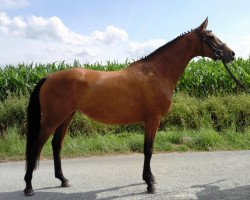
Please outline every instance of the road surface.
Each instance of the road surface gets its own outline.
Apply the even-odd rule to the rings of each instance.
[[[152,171],[156,178],[156,194],[146,194],[146,186],[142,180],[143,154],[83,158],[71,159],[66,159],[62,161],[64,173],[69,180],[72,186],[68,188],[61,188],[59,180],[54,178],[53,165],[52,160],[40,161],[39,169],[34,172],[33,181],[33,187],[36,194],[31,197],[24,197],[22,190],[24,189],[24,183],[23,178],[25,165],[23,161],[19,162],[14,162],[0,163],[0,200],[8,199],[13,200],[25,199],[32,200],[43,200],[48,199],[59,200],[84,199],[91,200],[98,199],[102,200],[115,199],[127,199],[131,200],[138,199],[149,199],[180,200],[184,199],[213,200],[226,200],[230,199],[245,200],[250,200],[250,151],[229,151],[225,152],[204,152],[182,153],[174,153],[154,154],[152,160]]]

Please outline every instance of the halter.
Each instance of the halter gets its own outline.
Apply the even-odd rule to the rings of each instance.
[[[203,33],[201,33],[197,28],[196,31],[200,38],[202,50],[202,56],[204,56],[203,42],[205,42],[213,51],[214,55],[214,59],[217,60],[223,58],[223,51],[220,49],[225,45],[223,44],[218,47],[214,46],[216,45],[214,44],[206,33],[206,32]],[[207,32],[211,32],[212,31],[207,31]]]
[[[200,38],[202,51],[202,56],[204,56],[203,42],[204,42],[213,50],[214,54],[214,59],[217,60],[221,59],[223,63],[224,66],[229,74],[236,83],[237,84],[243,89],[247,92],[245,93],[250,93],[250,91],[236,78],[230,70],[228,66],[223,60],[223,51],[220,49],[226,44],[222,43],[223,44],[218,47],[214,46],[216,45],[214,44],[206,33],[206,32],[205,32],[201,33],[198,29],[194,30],[196,31]],[[211,32],[212,31],[207,31],[207,32]]]

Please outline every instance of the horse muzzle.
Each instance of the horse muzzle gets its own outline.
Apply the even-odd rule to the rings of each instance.
[[[224,61],[222,62],[226,64],[232,62],[235,58],[235,52],[234,51],[230,51],[230,52],[223,54],[221,54],[221,60]]]

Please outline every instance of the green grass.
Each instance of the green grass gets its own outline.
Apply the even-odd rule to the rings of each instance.
[[[172,110],[169,114],[162,119],[156,139],[155,144],[155,152],[182,151],[238,150],[243,149],[250,149],[250,95],[243,94],[237,95],[211,96],[204,98],[198,98],[180,93],[174,95],[174,102]],[[143,152],[143,124],[115,126],[108,126],[93,121],[84,116],[77,113],[74,118],[70,126],[70,131],[65,140],[62,153],[63,157],[72,157],[109,154],[116,154],[136,152]],[[26,96],[22,96],[19,98],[15,96],[10,96],[4,101],[0,102],[0,161],[11,160],[19,160],[24,159],[25,152],[26,114],[26,109],[28,100]],[[48,158],[52,157],[50,139],[45,146],[42,157]]]
[[[224,130],[223,132],[219,132],[210,129],[200,130],[194,130],[186,129],[182,130],[176,129],[171,129],[164,131],[160,131],[157,133],[154,147],[154,152],[187,151],[200,151],[223,150],[243,150],[250,149],[250,128],[244,133],[240,133],[230,130]],[[129,153],[143,153],[143,143],[144,135],[140,132],[124,132],[117,134],[109,134],[103,135],[97,134],[90,136],[83,135],[73,136],[67,135],[64,142],[62,153],[62,158],[68,158],[84,156]],[[6,129],[7,133],[0,140],[0,161],[19,160],[23,160],[25,153],[25,145],[26,143],[25,138],[19,135],[17,126]],[[42,153],[42,158],[52,158],[51,138],[46,144]]]
[[[6,136],[2,136],[0,140],[0,159],[1,161],[8,160],[19,160],[24,158],[25,152],[25,146],[26,142],[24,138],[20,137],[19,133],[18,135],[19,129],[16,127],[11,127],[6,130],[7,134],[4,135]]]
[[[219,132],[229,129],[238,132],[245,132],[245,129],[250,126],[250,95],[243,94],[239,95],[212,96],[205,98],[200,98],[192,97],[179,93],[174,96],[174,103],[171,112],[161,120],[160,128],[159,130],[164,131],[171,127],[178,127],[178,129],[191,129],[196,130],[213,129]],[[26,132],[26,110],[28,99],[24,95],[20,98],[16,97],[10,97],[0,103],[0,135],[6,134],[6,128],[15,126],[19,128],[19,133],[22,137]],[[109,126],[98,123],[89,119],[83,115],[77,113],[71,123],[70,130],[72,136],[83,135],[90,135],[99,134],[103,135],[112,133],[115,134],[123,132],[143,132],[143,124],[116,126]]]

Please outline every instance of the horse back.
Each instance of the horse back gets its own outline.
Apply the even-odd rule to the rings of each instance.
[[[72,111],[76,110],[81,112],[93,119],[100,122],[110,124],[128,124],[145,120],[145,115],[154,114],[156,113],[161,114],[168,108],[163,108],[162,105],[166,99],[166,96],[159,81],[151,75],[145,75],[144,73],[127,70],[123,70],[111,72],[107,72],[83,69],[81,68],[73,68],[71,69],[57,72],[49,76],[43,89],[42,94],[50,94],[50,100],[53,96],[53,102],[50,103],[46,102],[47,106],[56,102],[62,106],[62,109],[66,109]],[[169,107],[166,103],[165,101],[165,107]]]

